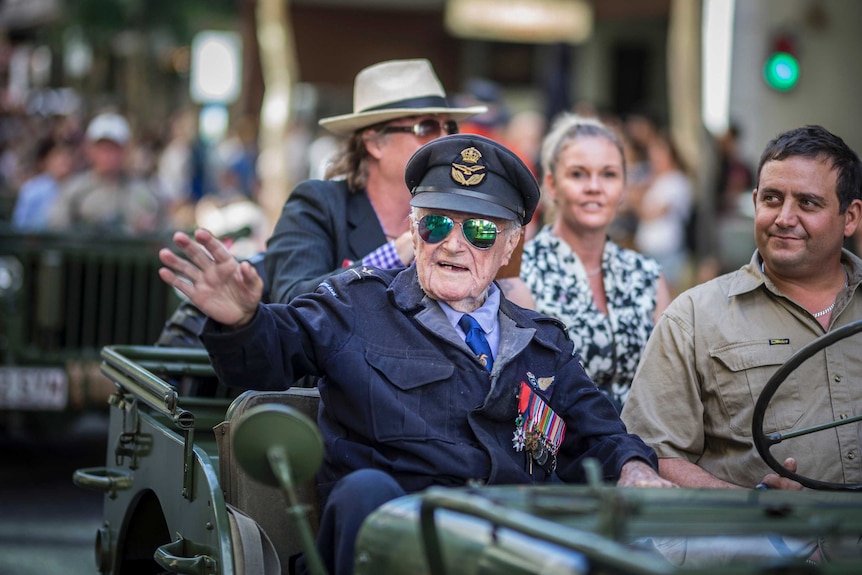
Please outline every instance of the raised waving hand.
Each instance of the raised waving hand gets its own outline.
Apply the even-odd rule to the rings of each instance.
[[[263,291],[263,281],[250,263],[237,261],[217,238],[205,229],[196,229],[193,239],[183,232],[176,232],[172,238],[175,244],[189,259],[183,259],[169,249],[160,249],[159,256],[164,267],[158,271],[161,279],[187,296],[192,303],[211,319],[226,326],[236,329],[248,323],[253,319]]]

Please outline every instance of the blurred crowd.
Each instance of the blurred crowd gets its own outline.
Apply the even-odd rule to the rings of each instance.
[[[211,142],[199,134],[196,111],[180,111],[166,123],[163,132],[141,130],[115,109],[100,110],[84,121],[74,115],[43,115],[7,114],[0,117],[0,221],[23,231],[81,231],[132,234],[151,234],[206,225],[227,238],[251,236],[249,229],[263,226],[263,216],[257,204],[258,189],[256,127],[253,123],[241,120],[222,138]],[[263,249],[262,241],[258,241],[253,250]]]
[[[0,120],[0,218],[18,228],[34,231],[92,228],[138,234],[206,226],[222,237],[249,243],[239,254],[265,250],[266,219],[259,205],[257,127],[245,117],[234,121],[225,136],[213,142],[200,135],[196,110],[178,111],[159,132],[141,130],[115,110],[102,110],[85,120],[72,116],[5,115]],[[718,229],[716,251],[696,270],[693,257],[698,227],[696,175],[683,159],[665,126],[643,113],[613,116],[578,109],[580,115],[595,115],[619,134],[625,146],[627,167],[626,192],[610,234],[615,243],[652,257],[660,263],[673,292],[745,263],[753,250],[750,239],[751,220],[749,194],[754,184],[752,166],[737,155],[738,128],[734,126],[715,143],[717,171],[710,199]],[[455,98],[456,105],[484,104],[489,111],[461,123],[460,130],[493,137],[517,153],[541,180],[540,147],[551,120],[535,109],[514,110],[506,104],[502,89],[494,82],[474,77]],[[313,125],[296,124],[289,134],[283,150],[292,186],[306,178],[322,178],[328,160],[343,142]],[[527,240],[553,218],[553,206],[545,201],[527,229]]]

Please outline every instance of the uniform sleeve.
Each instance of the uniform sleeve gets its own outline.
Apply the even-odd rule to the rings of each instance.
[[[566,438],[563,443],[558,460],[558,474],[564,481],[583,483],[587,481],[583,465],[586,459],[598,460],[604,481],[615,481],[619,479],[623,464],[632,459],[641,459],[657,470],[657,459],[654,451],[635,435],[627,433],[615,408],[608,398],[596,390],[585,388],[564,418],[567,422]]]
[[[614,406],[608,398],[598,390],[596,385],[585,372],[577,356],[572,354],[571,343],[561,347],[560,362],[556,378],[556,389],[552,392],[551,407],[566,423],[566,432],[558,454],[557,474],[563,481],[581,483],[587,482],[583,464],[586,459],[596,459],[601,467],[603,479],[607,481],[618,481],[623,464],[632,459],[641,459],[657,470],[657,459],[652,449],[636,436],[628,433]]]
[[[237,331],[223,332],[220,325],[207,319],[201,337],[220,381],[227,386],[259,390],[284,390],[301,377],[322,375],[331,354],[342,346],[355,330],[354,306],[337,284],[327,282],[315,292],[297,298],[290,304],[260,304],[252,322]]]
[[[680,313],[686,307],[690,308],[690,303],[681,298],[677,300],[664,314],[650,336],[632,384],[631,391],[622,413],[622,418],[630,432],[639,436],[654,449],[660,458],[684,458],[694,463],[702,454],[704,449],[703,403],[701,399],[700,380],[696,367],[693,332],[687,313]]]

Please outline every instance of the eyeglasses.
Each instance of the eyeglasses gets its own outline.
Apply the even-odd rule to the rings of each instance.
[[[491,248],[495,243],[498,233],[497,225],[492,221],[473,218],[460,223],[463,234],[467,241],[476,248],[483,250]],[[442,215],[430,214],[421,218],[417,225],[420,238],[427,243],[434,244],[441,242],[450,234],[456,222],[449,217]]]
[[[432,119],[427,119],[410,126],[400,126],[386,125],[379,130],[380,133],[385,133],[400,132],[411,133],[420,138],[435,138],[439,137],[444,133],[450,135],[459,133],[458,125],[456,121],[452,120],[448,120],[444,122]]]

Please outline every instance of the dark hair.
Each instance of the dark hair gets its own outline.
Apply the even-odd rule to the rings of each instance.
[[[651,146],[655,145],[664,146],[667,150],[670,156],[672,162],[677,169],[687,175],[691,175],[692,171],[682,155],[679,148],[671,134],[667,129],[658,129],[654,139],[649,145]]]
[[[62,145],[60,142],[50,137],[44,137],[37,142],[34,151],[34,158],[37,164],[41,164],[51,153],[55,149]]]
[[[757,184],[759,188],[761,171],[765,163],[771,161],[780,161],[790,157],[798,156],[832,162],[830,167],[838,172],[836,187],[839,204],[839,213],[844,213],[854,199],[862,199],[862,164],[858,155],[840,138],[819,125],[807,125],[780,134],[768,143],[761,156],[757,170]]]

